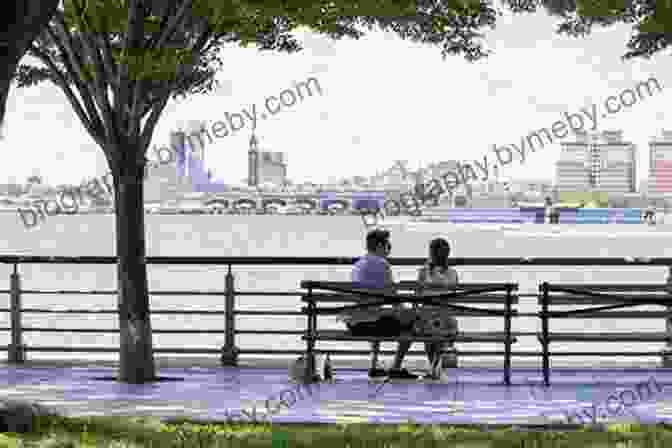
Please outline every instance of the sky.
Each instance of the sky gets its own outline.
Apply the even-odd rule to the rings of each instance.
[[[663,90],[616,114],[598,120],[598,131],[618,129],[639,148],[638,175],[648,175],[648,142],[663,129],[672,129],[672,112],[665,113],[664,105],[672,100],[672,62],[663,52],[647,60],[621,61],[632,29],[622,24],[604,29],[597,28],[588,38],[569,38],[554,33],[558,20],[543,12],[513,16],[503,8],[494,30],[486,29],[484,43],[494,53],[484,60],[469,64],[461,55],[442,58],[439,47],[406,42],[392,33],[371,32],[359,40],[345,39],[336,41],[308,32],[297,32],[305,50],[293,55],[261,52],[253,48],[226,47],[223,52],[224,69],[216,76],[221,85],[214,93],[170,101],[155,129],[152,145],[167,145],[170,131],[192,120],[204,120],[210,125],[255,104],[258,116],[266,98],[315,76],[322,90],[256,124],[261,149],[286,153],[288,175],[292,181],[321,183],[355,175],[370,176],[393,165],[395,160],[408,160],[412,169],[442,160],[482,160],[484,155],[492,156],[491,146],[520,142],[521,137],[562,119],[564,112],[575,113],[596,103],[600,111],[606,99],[655,76]],[[103,152],[87,134],[63,93],[55,86],[47,83],[11,91],[0,148],[8,155],[0,166],[0,181],[23,183],[29,175],[41,175],[49,184],[72,183],[108,172]],[[229,183],[239,183],[247,176],[247,153],[251,127],[249,122],[239,131],[215,140],[206,148],[206,163],[217,179]],[[507,179],[553,179],[561,146],[556,142],[527,155],[524,164],[518,158],[500,172]]]

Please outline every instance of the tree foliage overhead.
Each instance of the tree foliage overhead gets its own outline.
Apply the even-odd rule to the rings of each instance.
[[[336,39],[344,37],[360,38],[366,30],[378,29],[394,32],[404,39],[440,46],[442,55],[462,55],[471,62],[490,54],[484,49],[479,30],[485,26],[494,27],[497,13],[487,1],[461,0],[375,1],[244,0],[65,0],[45,31],[29,49],[29,53],[41,61],[41,66],[21,65],[16,74],[19,86],[28,86],[47,80],[61,87],[89,134],[103,147],[121,139],[121,135],[140,138],[143,148],[148,145],[154,126],[168,99],[180,95],[211,92],[216,85],[214,75],[224,65],[218,51],[226,44],[253,45],[262,50],[294,52],[302,48],[291,32],[302,26]],[[142,120],[146,120],[144,128],[139,129]]]
[[[633,28],[626,52],[623,56],[625,60],[639,57],[648,58],[672,44],[672,1],[668,0],[504,0],[514,12],[535,12],[540,6],[553,15],[563,19],[557,30],[559,34],[575,37],[584,37],[590,34],[594,26],[608,27],[617,23],[631,24]]]

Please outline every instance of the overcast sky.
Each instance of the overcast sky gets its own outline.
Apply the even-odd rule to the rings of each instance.
[[[224,121],[226,112],[237,113],[255,103],[258,116],[266,98],[313,76],[318,79],[324,94],[311,96],[256,124],[261,148],[287,153],[289,177],[295,181],[325,182],[332,178],[356,175],[370,175],[391,165],[395,159],[408,160],[412,168],[439,160],[482,160],[492,146],[519,142],[524,135],[562,119],[564,112],[575,113],[596,103],[601,111],[605,99],[653,76],[659,81],[664,91],[639,101],[627,110],[605,118],[598,117],[598,130],[623,129],[625,138],[639,145],[639,173],[648,176],[648,139],[663,128],[672,129],[672,113],[664,114],[672,96],[671,62],[663,53],[649,60],[621,61],[631,29],[623,25],[597,31],[586,39],[558,37],[554,32],[556,20],[542,13],[513,17],[506,11],[494,30],[487,31],[485,43],[495,53],[481,62],[469,63],[461,56],[450,56],[443,60],[439,48],[405,42],[392,34],[372,33],[363,39],[334,41],[309,33],[300,35],[306,47],[300,54],[282,55],[232,47],[223,51],[224,71],[218,75],[222,87],[214,94],[170,102],[154,132],[153,144],[167,144],[169,131],[189,120]],[[88,136],[62,92],[48,83],[26,89],[13,89],[8,104],[7,121],[0,146],[6,155],[0,167],[0,180],[24,182],[28,175],[40,174],[51,184],[72,183],[108,172],[103,153]],[[216,140],[207,149],[206,157],[209,168],[224,182],[237,182],[246,177],[250,122],[241,131]],[[560,145],[555,143],[528,155],[522,165],[519,158],[502,174],[513,179],[553,178]]]

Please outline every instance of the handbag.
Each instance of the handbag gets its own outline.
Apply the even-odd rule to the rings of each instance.
[[[413,327],[413,324],[404,325],[399,318],[388,315],[379,317],[376,321],[362,322],[354,324],[347,324],[349,330],[353,336],[369,336],[390,337],[399,336],[403,333],[412,331]]]

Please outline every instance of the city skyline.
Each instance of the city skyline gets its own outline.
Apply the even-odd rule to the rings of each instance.
[[[621,61],[622,44],[630,28],[618,25],[585,40],[560,37],[553,33],[554,20],[542,12],[512,19],[506,11],[496,30],[486,32],[486,43],[495,51],[489,59],[471,64],[456,56],[443,59],[435,48],[404,42],[388,34],[375,32],[359,41],[343,40],[336,43],[309,33],[301,35],[306,49],[295,55],[264,54],[251,49],[226,48],[228,68],[217,76],[223,86],[213,94],[171,101],[158,124],[150,146],[168,144],[170,131],[195,118],[210,124],[263,99],[311,76],[319,78],[323,93],[275,117],[257,121],[257,132],[269,150],[287,153],[291,162],[290,179],[296,182],[326,183],[330,177],[341,178],[356,175],[372,175],[391,166],[395,160],[409,160],[412,167],[442,160],[480,160],[493,146],[515,142],[525,134],[560,119],[564,112],[576,111],[655,75],[663,87],[663,92],[599,123],[600,129],[623,129],[626,137],[640,148],[648,148],[648,139],[662,128],[672,128],[664,112],[670,81],[665,66],[672,63],[658,54],[650,60]],[[56,88],[46,84],[28,89],[12,89],[2,149],[12,154],[12,163],[0,167],[0,181],[19,182],[36,173],[51,184],[72,183],[79,179],[108,172],[102,151],[89,139],[64,96]],[[249,128],[217,140],[208,147],[208,166],[215,178],[239,180],[246,177]],[[559,142],[529,154],[524,165],[517,161],[502,169],[502,178],[554,178],[554,166],[560,152]],[[647,151],[639,151],[638,167],[648,166]],[[648,169],[639,169],[642,179],[648,177]],[[527,70],[531,60],[537,62],[535,70]]]

